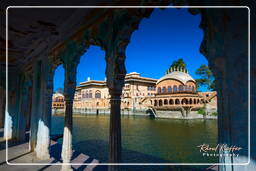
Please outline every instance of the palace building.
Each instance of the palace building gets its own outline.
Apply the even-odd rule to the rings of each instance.
[[[125,80],[125,84],[123,88],[121,99],[121,109],[123,114],[138,113],[143,113],[152,112],[156,115],[164,111],[172,111],[181,113],[181,117],[187,117],[190,112],[199,110],[201,108],[205,107],[205,104],[209,102],[207,93],[197,93],[196,83],[195,80],[191,77],[186,69],[180,68],[171,68],[164,76],[157,80],[152,78],[142,77],[139,73],[133,72],[126,75]],[[110,112],[110,97],[106,83],[106,80],[101,81],[97,80],[91,80],[88,78],[86,82],[81,82],[79,86],[77,86],[73,104],[74,113],[89,114],[106,114]],[[53,97],[53,109],[64,109],[64,97],[60,94],[55,94]],[[216,102],[214,106],[216,109]],[[212,94],[209,91],[208,94]],[[214,97],[216,98],[216,92]]]

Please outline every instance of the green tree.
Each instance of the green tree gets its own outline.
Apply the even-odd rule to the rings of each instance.
[[[173,62],[169,68],[166,72],[166,73],[170,73],[168,72],[172,69],[170,68],[175,69],[180,69],[178,68],[187,70],[186,65],[182,58],[177,59],[179,60],[173,61]]]
[[[197,87],[207,87],[207,89],[213,91],[211,90],[215,90],[215,80],[213,75],[211,71],[207,65],[203,64],[196,70],[196,75],[200,76],[200,78],[199,79],[195,79]]]

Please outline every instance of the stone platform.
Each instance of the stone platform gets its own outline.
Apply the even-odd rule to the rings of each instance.
[[[61,165],[50,165],[54,163],[54,164],[61,163],[61,157],[60,159],[61,149],[61,144],[51,141],[51,158],[48,160],[40,160],[36,159],[35,154],[36,153],[30,152],[29,151],[29,145],[27,142],[16,145],[8,148],[8,161],[12,164],[7,164],[6,161],[6,151],[5,147],[3,150],[3,144],[5,144],[5,142],[1,137],[0,144],[1,142],[0,159],[0,170],[7,171],[15,171],[24,170],[28,171],[43,170],[50,171],[59,170],[61,169]],[[99,161],[88,156],[82,153],[81,153],[74,151],[71,163],[99,163]],[[72,165],[73,170],[83,170],[88,171],[97,170],[103,170],[101,171],[107,170],[107,166],[91,165]],[[25,163],[21,165],[11,165],[17,163]],[[35,163],[41,163],[46,165],[38,165]],[[29,163],[36,164],[34,165],[26,165]],[[50,164],[44,164],[46,163],[52,163]]]

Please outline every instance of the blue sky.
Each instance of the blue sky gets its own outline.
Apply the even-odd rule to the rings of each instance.
[[[158,79],[164,75],[167,68],[171,65],[173,61],[183,57],[190,74],[193,78],[197,78],[194,71],[202,64],[208,64],[207,60],[199,51],[201,42],[203,38],[203,32],[199,27],[201,16],[199,15],[192,15],[185,9],[168,9],[162,10],[156,8],[148,19],[143,19],[139,26],[138,30],[135,31],[132,36],[126,51],[126,67],[127,73],[133,72],[137,72],[144,76]],[[105,69],[106,65],[105,60],[105,52],[96,46],[91,46],[85,54],[81,58],[77,73],[77,84],[85,80],[89,77],[94,80],[103,80],[105,77]],[[64,70],[62,66],[60,66],[55,70],[54,85],[54,90],[64,86]]]

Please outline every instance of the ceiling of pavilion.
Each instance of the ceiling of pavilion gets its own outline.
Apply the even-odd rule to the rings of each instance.
[[[8,61],[10,68],[13,66],[21,65],[30,60],[31,60],[31,57],[37,56],[44,51],[46,47],[52,47],[57,44],[65,40],[75,32],[81,25],[85,24],[89,14],[96,9],[84,9],[64,8],[60,9],[52,8],[14,8],[10,7],[8,10]],[[70,3],[71,1],[67,0],[62,1],[61,4],[55,1],[46,0],[41,3],[40,1],[27,0],[25,3],[20,1],[6,2],[1,4],[0,11],[1,9],[0,24],[0,63],[3,67],[5,65],[6,35],[6,28],[5,11],[8,6],[41,5],[54,6],[58,5],[79,5],[83,4],[84,6],[89,5],[107,5],[112,2],[108,0],[86,1],[73,1]]]

